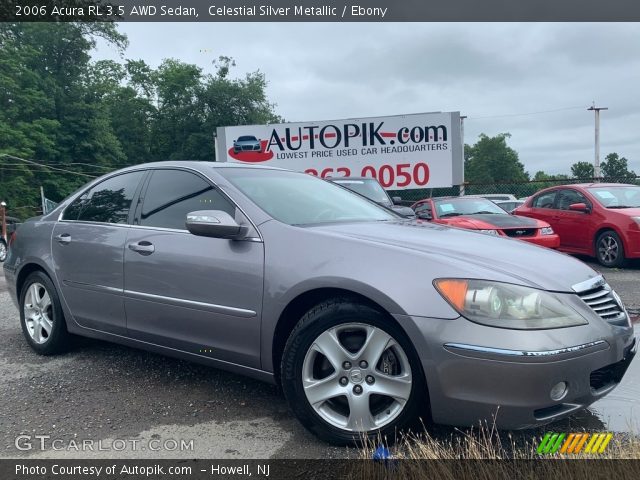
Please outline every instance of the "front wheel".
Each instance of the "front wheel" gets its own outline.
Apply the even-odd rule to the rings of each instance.
[[[599,235],[596,241],[596,253],[599,263],[604,266],[611,268],[620,267],[624,265],[625,261],[625,254],[623,244],[617,233],[611,230],[607,230]]]
[[[406,428],[417,419],[428,403],[423,373],[415,350],[403,331],[385,315],[374,309],[347,299],[326,301],[315,307],[302,318],[292,333],[285,347],[281,369],[282,387],[292,409],[304,426],[321,438],[332,443],[343,445],[381,436],[386,442],[393,442],[398,432]]]

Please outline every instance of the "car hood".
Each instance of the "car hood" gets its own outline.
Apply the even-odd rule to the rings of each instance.
[[[497,237],[466,230],[415,220],[401,220],[370,223],[351,223],[318,225],[310,228],[319,232],[372,242],[392,248],[400,248],[414,251],[421,256],[431,257],[436,261],[447,266],[451,266],[451,277],[483,278],[516,283],[553,291],[571,292],[571,286],[599,275],[596,271],[570,256],[524,242],[503,237]]]
[[[449,225],[456,226],[461,228],[476,229],[498,229],[521,228],[541,228],[549,225],[536,219],[521,216],[504,214],[477,214],[475,215],[465,215],[440,219],[440,221]]]

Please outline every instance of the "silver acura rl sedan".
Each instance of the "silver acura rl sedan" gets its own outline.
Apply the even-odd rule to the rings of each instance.
[[[517,429],[538,426],[566,416],[608,394],[620,381],[637,349],[630,319],[618,296],[597,272],[569,256],[518,241],[403,218],[342,187],[305,174],[272,168],[205,162],[162,162],[131,167],[99,178],[66,199],[51,213],[25,222],[12,238],[4,268],[9,288],[19,309],[22,329],[29,345],[40,355],[59,353],[69,346],[71,335],[94,337],[200,362],[281,385],[293,412],[308,429],[327,441],[340,444],[379,434],[392,440],[396,432],[418,420],[465,426],[488,420],[500,428]]]

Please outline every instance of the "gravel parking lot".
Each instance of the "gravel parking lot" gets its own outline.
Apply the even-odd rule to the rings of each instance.
[[[32,457],[175,458],[336,458],[355,455],[356,451],[327,446],[305,431],[291,414],[282,395],[272,386],[217,370],[129,348],[98,341],[81,339],[70,353],[59,357],[40,357],[29,349],[19,328],[17,311],[6,291],[4,276],[0,275],[0,457]],[[640,432],[640,361],[636,360],[621,385],[611,394],[587,410],[563,422],[557,428]],[[640,264],[623,270],[604,269],[603,273],[636,318],[640,313]],[[15,446],[18,435],[30,435],[33,449],[21,450]],[[80,454],[73,446],[83,443],[94,446]],[[434,432],[448,437],[454,429],[439,427]],[[22,438],[20,447],[25,448],[30,440]],[[40,448],[40,441],[46,444],[43,452]],[[36,439],[36,435],[51,438]]]

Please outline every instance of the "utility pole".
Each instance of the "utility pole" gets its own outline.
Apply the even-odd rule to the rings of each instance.
[[[214,140],[214,161],[216,162],[220,161],[218,157],[218,141],[217,130],[214,130],[213,134]]]
[[[595,117],[595,150],[594,167],[594,171],[595,181],[599,182],[601,177],[600,164],[600,110],[608,110],[608,107],[596,107],[594,102],[591,107],[586,110],[590,111],[594,111]]]
[[[460,126],[461,142],[462,146],[463,162],[463,170],[464,168],[464,149],[465,145],[464,138],[464,120],[468,117],[463,115],[461,116],[460,117]],[[465,195],[464,174],[463,177],[463,182],[459,187],[459,196],[463,196]]]
[[[41,203],[42,213],[44,215],[49,212],[46,211],[46,204],[44,195],[43,186],[40,186]]]

